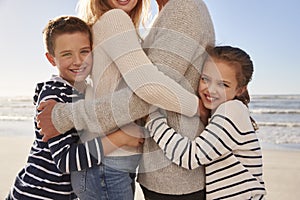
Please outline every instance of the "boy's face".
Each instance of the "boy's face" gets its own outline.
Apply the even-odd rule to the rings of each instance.
[[[74,33],[68,33],[60,35],[55,39],[54,48],[54,56],[46,53],[47,58],[52,65],[57,67],[59,72],[60,76],[71,84],[73,85],[77,82],[83,82],[89,74],[91,70],[92,64],[92,51],[91,46],[88,35],[84,33],[78,32]]]
[[[236,67],[228,65],[226,62],[215,60],[208,59],[205,63],[200,79],[198,91],[201,99],[205,107],[212,110],[216,109],[218,106],[226,101],[234,99],[234,97],[241,93],[243,89],[241,88],[238,89],[238,82],[236,76]]]

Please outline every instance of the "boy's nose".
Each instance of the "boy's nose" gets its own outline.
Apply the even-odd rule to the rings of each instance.
[[[73,61],[73,65],[80,66],[82,64],[82,60],[80,56],[74,56]]]

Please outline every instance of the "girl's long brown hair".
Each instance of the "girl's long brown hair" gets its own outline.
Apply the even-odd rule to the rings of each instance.
[[[244,103],[247,107],[250,102],[250,96],[247,87],[248,83],[252,80],[252,76],[254,71],[253,63],[250,57],[246,52],[241,49],[236,47],[226,46],[217,46],[215,47],[211,46],[207,46],[206,50],[209,56],[214,59],[220,60],[220,61],[228,63],[231,66],[235,66],[237,70],[238,69],[236,74],[236,78],[238,82],[238,87],[241,87],[246,86],[246,90],[240,95],[235,97],[235,99],[237,99]],[[258,126],[252,117],[250,117],[253,126],[256,131],[258,127]]]

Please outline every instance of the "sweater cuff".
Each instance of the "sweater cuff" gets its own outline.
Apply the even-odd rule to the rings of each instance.
[[[52,122],[57,130],[61,133],[64,133],[74,127],[74,124],[72,120],[72,112],[70,104],[61,103],[57,103],[54,107],[52,111],[52,117],[51,115],[52,121]]]

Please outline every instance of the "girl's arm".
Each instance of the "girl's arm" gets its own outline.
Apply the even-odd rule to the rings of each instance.
[[[229,105],[225,104],[221,105],[214,114],[208,125],[202,133],[198,137],[193,140],[183,136],[167,125],[166,118],[157,112],[150,115],[152,120],[147,123],[146,127],[149,131],[152,138],[156,141],[160,148],[164,151],[166,156],[173,162],[182,167],[189,169],[193,169],[201,165],[209,164],[223,155],[233,151],[238,145],[257,145],[257,139],[253,140],[255,132],[252,127],[247,109],[242,103],[230,102]]]
[[[62,172],[69,173],[72,171],[80,171],[91,167],[96,165],[100,165],[104,155],[106,155],[123,146],[128,146],[137,147],[141,145],[144,140],[141,132],[137,126],[129,125],[121,129],[102,138],[98,137],[84,143],[78,143],[80,137],[76,134],[75,129],[73,129],[66,133],[53,138],[49,139],[48,143],[52,157],[57,166]]]

